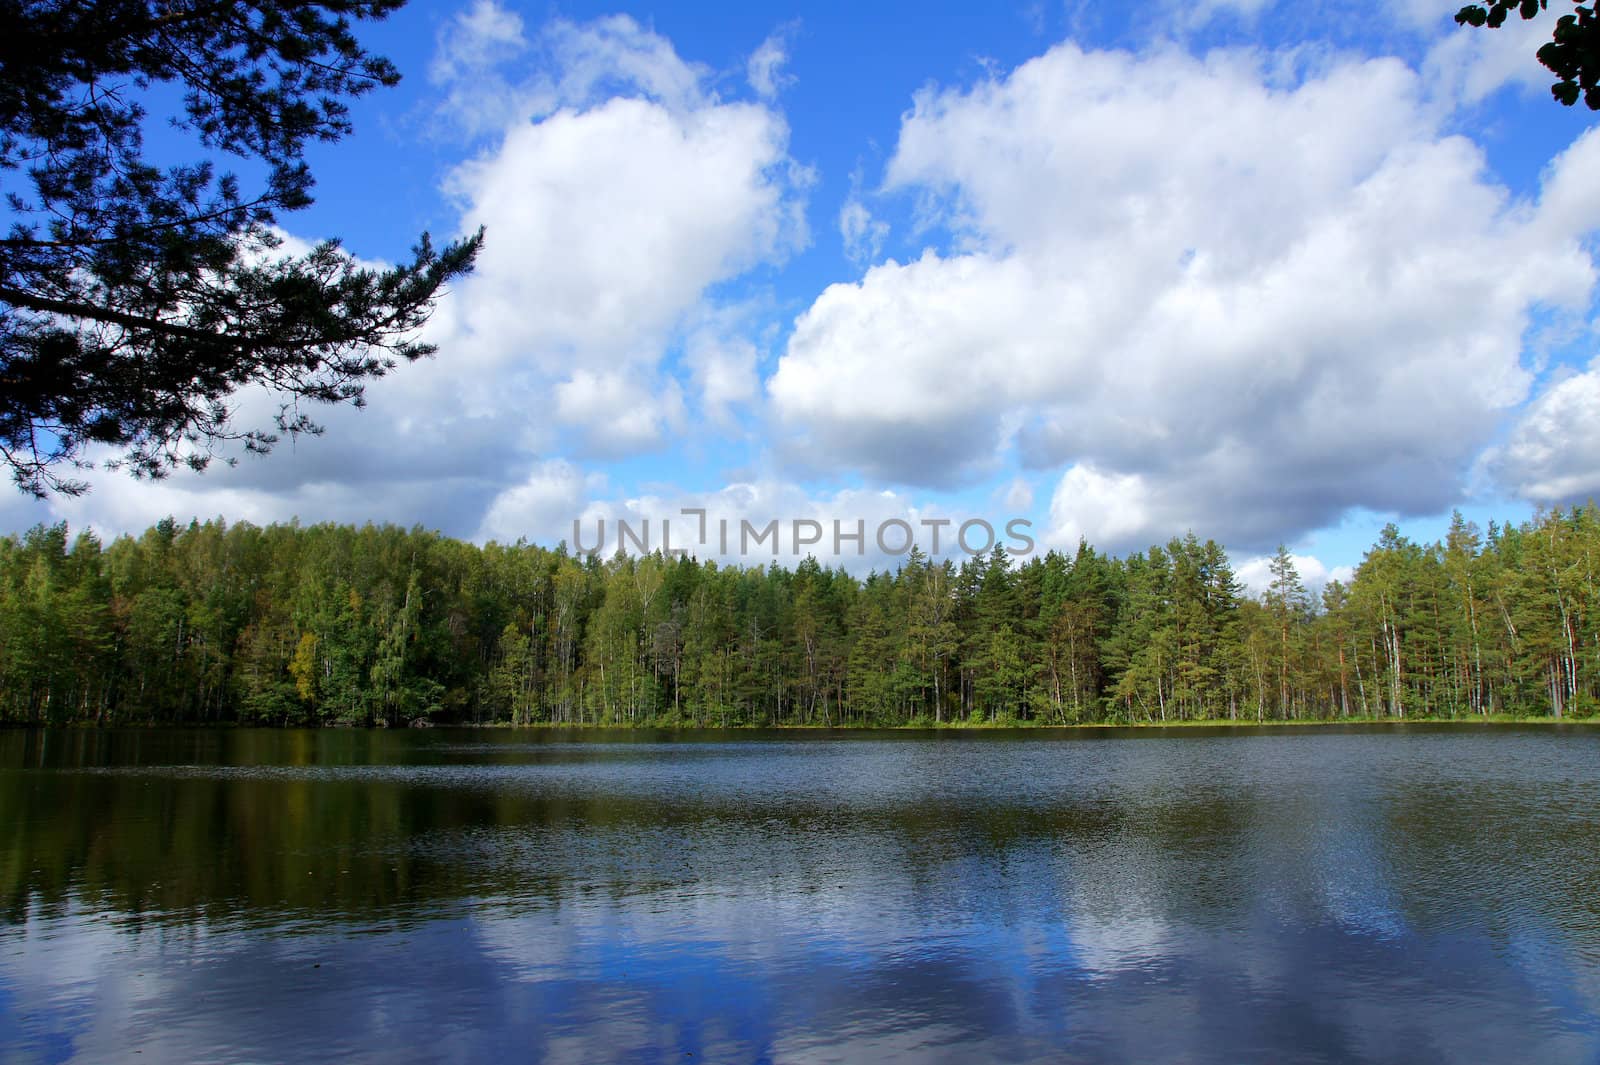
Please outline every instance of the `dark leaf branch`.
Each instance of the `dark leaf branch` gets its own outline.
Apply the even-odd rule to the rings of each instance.
[[[0,1],[0,176],[11,218],[0,254],[0,452],[19,488],[36,495],[84,490],[63,471],[82,469],[90,444],[120,448],[115,464],[155,477],[178,465],[202,469],[226,442],[265,452],[278,439],[275,431],[232,425],[230,398],[245,386],[265,387],[285,396],[276,432],[316,432],[298,401],[362,403],[364,383],[434,350],[416,338],[447,282],[470,271],[482,233],[436,250],[424,234],[409,263],[386,270],[367,269],[332,240],[299,257],[281,256],[276,216],[310,205],[313,179],[300,154],[308,141],[336,141],[350,130],[348,101],[399,78],[393,64],[362,49],[351,24],[388,16],[403,0],[272,0],[241,4],[204,0]],[[145,160],[146,101],[163,85],[181,90],[183,103],[171,123],[193,134],[203,149],[264,164],[264,184],[250,196],[211,158],[162,170]]]
[[[334,242],[324,243],[303,257],[235,265],[206,285],[189,289],[185,307],[145,306],[136,311],[100,304],[73,302],[0,286],[0,298],[13,308],[0,319],[0,335],[7,351],[4,395],[0,397],[0,437],[9,451],[31,456],[24,466],[11,463],[20,487],[39,495],[62,487],[38,475],[40,464],[77,455],[91,442],[124,447],[124,457],[112,463],[155,478],[175,467],[205,468],[222,442],[244,441],[249,451],[266,451],[278,439],[272,432],[232,429],[227,398],[242,388],[256,384],[296,398],[325,403],[361,401],[365,383],[435,350],[415,338],[445,284],[469,265],[482,234],[436,250],[425,235],[408,264],[381,271],[362,268]],[[278,423],[279,431],[313,432],[311,420],[302,415]],[[47,450],[40,449],[36,422],[47,426]]]
[[[1600,5],[1593,3],[1575,3],[1572,13],[1561,16],[1555,23],[1550,41],[1538,49],[1536,57],[1557,79],[1550,89],[1554,98],[1565,105],[1572,106],[1581,99],[1590,110],[1600,110],[1600,13]],[[1459,25],[1496,29],[1502,26],[1513,12],[1525,20],[1532,19],[1548,8],[1548,0],[1497,0],[1488,4],[1470,4],[1461,8],[1454,18]]]

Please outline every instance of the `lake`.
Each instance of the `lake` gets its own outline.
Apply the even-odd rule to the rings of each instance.
[[[1377,725],[1345,728],[843,733],[603,733],[494,730],[0,732],[0,1062],[515,1061],[588,1062],[1591,1062],[1600,1057],[1600,729]]]

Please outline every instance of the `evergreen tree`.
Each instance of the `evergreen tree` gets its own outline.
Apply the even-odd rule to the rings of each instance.
[[[424,233],[407,264],[383,271],[366,268],[332,240],[301,256],[287,253],[276,225],[279,215],[309,206],[313,179],[303,157],[309,143],[338,140],[350,132],[349,100],[400,78],[393,64],[362,49],[350,22],[383,19],[404,0],[201,0],[176,6],[151,0],[42,1],[0,4],[0,172],[13,221],[0,246],[0,453],[22,491],[80,493],[86,486],[62,472],[80,464],[90,444],[114,445],[133,472],[158,477],[177,464],[203,468],[219,445],[235,439],[254,452],[270,448],[280,432],[317,431],[295,401],[360,402],[364,383],[433,350],[414,338],[444,284],[471,269],[482,234],[436,251]],[[145,155],[146,105],[169,98],[183,101],[171,125],[192,137],[199,161],[163,169]],[[263,385],[285,399],[275,426],[233,427],[228,400],[246,385]],[[265,174],[253,191],[217,164],[230,155]]]

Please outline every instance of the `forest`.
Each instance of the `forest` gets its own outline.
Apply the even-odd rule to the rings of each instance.
[[[0,539],[0,720],[8,723],[329,725],[548,724],[686,727],[1016,725],[1593,716],[1600,707],[1600,616],[1596,615],[1600,512],[1592,503],[1482,530],[1456,514],[1443,543],[1415,543],[1388,525],[1347,584],[1331,581],[1313,597],[1283,548],[1272,561],[1270,586],[1257,597],[1244,591],[1222,547],[1192,535],[1119,559],[1088,546],[1016,560],[999,547],[983,557],[934,561],[915,551],[894,571],[858,577],[808,558],[794,566],[732,566],[658,554],[600,559],[522,543],[473,545],[415,527],[165,522],[109,543],[59,524]]]

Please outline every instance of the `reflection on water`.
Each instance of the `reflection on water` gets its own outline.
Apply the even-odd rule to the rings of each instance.
[[[836,1061],[1595,1061],[1600,1048],[1600,730],[1387,728],[1334,731],[915,735],[727,735],[291,732],[0,733],[0,1061],[257,1061],[261,1060]]]

